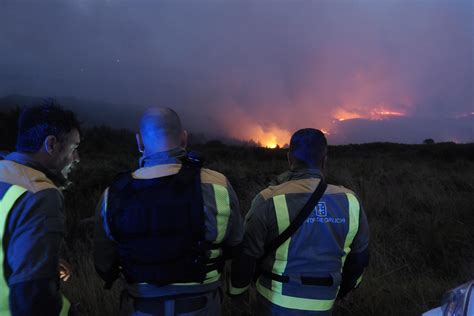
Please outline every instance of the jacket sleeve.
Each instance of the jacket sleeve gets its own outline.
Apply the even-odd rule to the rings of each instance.
[[[232,264],[231,280],[229,288],[229,295],[238,295],[244,293],[248,288],[253,277],[257,261],[264,253],[264,246],[267,235],[267,226],[265,218],[266,203],[259,193],[254,199],[245,221],[245,232],[241,250],[239,254]]]
[[[111,285],[118,276],[119,272],[119,257],[116,243],[110,234],[107,223],[106,218],[108,194],[108,188],[104,193],[97,207],[95,216],[94,231],[94,244],[93,255],[95,268],[100,277],[106,282],[106,288],[110,288]]]
[[[62,305],[62,300],[59,288],[58,263],[60,247],[63,241],[65,226],[63,195],[56,189],[47,189],[34,194],[30,192],[14,206],[9,217],[6,235],[7,247],[6,251],[7,257],[6,274],[10,291],[9,302],[12,315],[58,315]]]
[[[237,255],[240,250],[244,232],[242,216],[241,216],[239,204],[237,196],[230,183],[227,180],[227,188],[229,195],[230,209],[230,213],[228,226],[228,230],[224,244],[223,251],[224,249],[224,256],[229,259],[233,258]]]
[[[11,314],[15,316],[32,316],[55,315],[59,315],[62,307],[62,299],[59,293],[59,281],[51,278],[43,278],[35,280],[17,283],[10,286],[10,298],[9,302]]]
[[[342,278],[340,288],[338,295],[339,299],[343,297],[353,289],[358,287],[361,281],[364,270],[368,265],[370,256],[368,247],[369,241],[369,228],[366,216],[362,206],[360,206],[359,227],[355,237],[351,246],[351,251],[347,256],[342,273]]]

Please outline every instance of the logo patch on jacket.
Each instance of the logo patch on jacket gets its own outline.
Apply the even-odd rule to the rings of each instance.
[[[327,215],[327,211],[325,202],[318,202],[318,203],[315,208],[317,218],[318,217],[326,217]]]
[[[314,209],[314,215],[309,217],[306,221],[306,223],[311,224],[315,223],[315,222],[327,224],[325,223],[342,224],[346,223],[346,219],[342,217],[334,217],[328,216],[328,211],[325,202],[318,202]]]

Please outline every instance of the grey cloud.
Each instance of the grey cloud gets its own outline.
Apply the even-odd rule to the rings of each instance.
[[[277,128],[293,131],[305,125],[331,129],[335,110],[341,108],[369,113],[376,106],[385,106],[417,118],[445,118],[470,112],[474,109],[473,38],[473,5],[471,1],[300,1],[135,1],[115,0],[16,1],[4,0],[0,2],[0,96],[13,93],[41,96],[73,97],[110,103],[134,105],[120,108],[121,112],[139,113],[150,104],[174,106],[193,129],[228,136],[239,118],[267,130]],[[240,117],[229,117],[230,113],[239,113]]]

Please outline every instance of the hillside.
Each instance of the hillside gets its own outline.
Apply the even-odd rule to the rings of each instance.
[[[473,238],[474,212],[474,144],[459,145],[450,143],[431,145],[405,145],[381,143],[376,144],[338,146],[330,147],[327,175],[329,183],[340,184],[352,189],[359,194],[368,217],[371,234],[371,262],[362,287],[345,301],[339,303],[335,315],[416,315],[438,304],[444,291],[468,280],[474,278]],[[103,128],[86,131],[81,149],[81,164],[72,177],[76,185],[66,195],[68,214],[68,241],[71,259],[76,266],[77,274],[66,286],[66,292],[81,303],[87,315],[114,315],[117,305],[113,304],[118,292],[106,293],[94,273],[91,263],[91,253],[92,223],[86,219],[93,215],[95,207],[101,193],[117,172],[136,168],[137,157],[133,137],[130,133]],[[227,146],[216,142],[192,147],[206,156],[206,166],[226,174],[239,196],[242,214],[245,215],[254,196],[287,169],[285,150],[275,150],[259,148]],[[226,312],[230,310],[230,302],[225,301]]]
[[[438,304],[444,291],[474,278],[474,234],[472,228],[474,224],[474,144],[459,144],[449,143],[429,145],[407,145],[383,143],[359,145],[330,146],[327,176],[328,183],[343,185],[355,191],[360,197],[369,220],[371,237],[371,263],[365,275],[363,285],[343,302],[338,302],[335,315],[416,315]],[[80,147],[81,163],[71,176],[74,185],[65,193],[67,209],[67,234],[68,258],[75,267],[75,273],[71,280],[64,285],[65,292],[73,301],[78,302],[84,315],[116,315],[118,305],[119,285],[115,285],[112,291],[105,291],[92,266],[92,217],[102,192],[118,172],[136,169],[138,157],[133,134],[125,130],[113,130],[106,126],[84,130],[82,147]],[[267,149],[255,147],[229,146],[216,141],[191,146],[192,150],[200,151],[206,158],[205,166],[223,173],[228,177],[239,197],[242,215],[246,214],[255,195],[287,170],[286,153],[285,149]],[[227,315],[232,307],[226,298],[224,307]]]

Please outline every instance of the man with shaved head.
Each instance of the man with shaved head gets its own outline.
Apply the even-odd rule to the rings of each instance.
[[[143,142],[139,146],[145,146],[145,156],[147,156],[146,152],[151,155],[156,152],[160,152],[169,148],[186,148],[186,138],[187,136],[186,131],[182,127],[179,117],[175,111],[169,108],[149,108],[144,114],[140,123],[140,131]]]
[[[226,177],[218,172],[203,168],[201,162],[196,156],[186,152],[187,135],[176,112],[169,108],[150,108],[144,114],[140,123],[140,133],[137,137],[138,147],[143,154],[139,162],[140,168],[133,172],[120,175],[104,192],[96,214],[94,260],[97,271],[108,287],[118,278],[124,281],[124,288],[121,298],[120,315],[220,315],[220,294],[221,274],[226,258],[230,258],[243,237],[243,227],[236,195]]]

